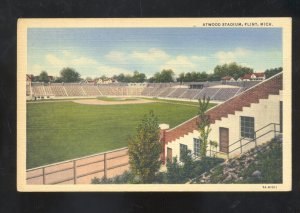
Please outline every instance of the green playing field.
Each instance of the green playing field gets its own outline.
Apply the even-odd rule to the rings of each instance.
[[[144,115],[153,110],[160,123],[169,123],[171,128],[179,124],[196,115],[198,111],[197,105],[180,104],[179,102],[160,102],[140,104],[120,105],[85,105],[67,101],[63,102],[51,102],[27,103],[27,168],[31,168],[65,160],[119,148],[127,146],[129,136],[134,135],[137,125],[141,120]]]

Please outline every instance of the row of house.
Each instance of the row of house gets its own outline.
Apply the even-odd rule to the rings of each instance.
[[[241,77],[236,80],[232,77],[230,76],[226,76],[221,79],[224,81],[232,81],[230,82],[235,81],[261,81],[266,79],[265,74],[263,73],[253,73],[251,74],[246,74],[242,77]]]

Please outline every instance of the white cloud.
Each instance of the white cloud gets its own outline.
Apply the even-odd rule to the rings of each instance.
[[[125,61],[126,61],[126,56],[124,52],[116,51],[112,51],[108,53],[105,57],[110,60],[114,62],[121,62],[121,63]]]
[[[71,52],[67,50],[63,50],[62,52],[65,57],[68,57],[72,55],[72,53]]]
[[[252,66],[247,63],[239,63],[239,65],[246,67],[250,67]]]
[[[71,61],[72,66],[75,65],[97,65],[97,61],[96,61],[93,59],[82,56],[82,57],[74,59]]]
[[[157,48],[150,48],[148,51],[144,52],[139,52],[135,51],[132,53],[130,55],[131,58],[144,61],[151,62],[156,61],[160,61],[167,60],[170,56],[164,51]]]
[[[232,51],[228,51],[226,52],[222,51],[216,52],[214,56],[218,59],[219,63],[227,63],[234,62],[240,58],[245,56],[249,54],[250,52],[251,51],[241,48],[237,48]]]
[[[170,56],[164,51],[158,48],[151,48],[146,51],[135,51],[127,53],[126,52],[118,51],[110,51],[106,56],[105,54],[105,58],[114,63],[129,64],[127,65],[134,64],[143,64],[147,65],[147,63],[157,64],[161,64],[170,59]]]
[[[161,69],[171,69],[177,74],[180,72],[187,72],[196,71],[197,67],[197,65],[191,61],[188,57],[180,55],[173,59],[168,61],[162,66],[161,65]]]
[[[47,54],[46,57],[47,62],[51,63],[50,64],[55,66],[62,67],[66,65],[65,61],[64,61],[60,59],[56,56],[52,54]]]
[[[112,77],[113,75],[117,75],[121,73],[126,74],[132,74],[132,71],[127,70],[122,68],[110,66],[103,64],[101,64],[97,66],[98,76],[104,75]]]
[[[195,61],[200,62],[206,61],[207,57],[205,56],[199,56],[193,55],[192,57],[191,55],[191,60]]]
[[[41,65],[37,64],[36,64],[32,66],[33,67],[29,69],[28,72],[29,74],[38,75],[40,74],[43,69],[43,67]]]

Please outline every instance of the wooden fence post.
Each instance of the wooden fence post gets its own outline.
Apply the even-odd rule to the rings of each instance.
[[[73,172],[74,184],[76,184],[77,180],[76,167],[76,160],[73,160]]]
[[[104,153],[104,179],[108,178],[107,177],[107,160],[106,153]]]

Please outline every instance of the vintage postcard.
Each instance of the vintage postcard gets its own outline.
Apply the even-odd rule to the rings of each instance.
[[[291,73],[291,18],[172,18],[166,19],[18,19],[17,51],[17,187],[19,191],[226,191],[291,191]]]

